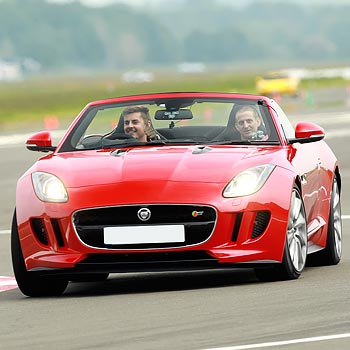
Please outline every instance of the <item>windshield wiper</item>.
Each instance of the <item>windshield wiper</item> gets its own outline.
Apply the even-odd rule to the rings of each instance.
[[[177,145],[188,144],[203,144],[203,142],[201,141],[197,141],[189,139],[185,140],[187,139],[171,139],[169,140],[164,140],[166,145],[173,144]],[[152,141],[151,143],[153,144]]]
[[[257,140],[227,140],[223,141],[213,141],[209,142],[209,144],[226,145],[279,145],[280,143],[279,141],[275,141],[271,140],[272,141],[266,140],[267,141]]]
[[[194,145],[201,144],[205,144],[201,141],[202,142],[191,140],[182,139],[164,140],[154,140],[146,142],[141,142],[135,139],[127,139],[125,140],[107,140],[109,141],[104,140],[103,144],[101,146],[102,149],[115,148],[139,147],[146,146],[172,145],[177,145],[196,144]]]
[[[146,142],[141,142],[136,139],[123,139],[119,140],[103,140],[101,147],[102,149],[115,148],[119,148],[130,147],[146,145],[148,143]]]

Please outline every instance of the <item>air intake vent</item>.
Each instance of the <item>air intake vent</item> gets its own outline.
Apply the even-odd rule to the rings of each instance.
[[[138,214],[140,210],[144,210],[146,206],[141,205],[137,205],[91,209],[87,209],[76,212],[73,216],[73,222],[76,231],[79,237],[85,244],[93,247],[111,249],[149,249],[191,246],[199,244],[209,239],[213,232],[216,221],[216,212],[214,208],[208,206],[194,205],[166,205],[146,205],[148,210],[151,214],[148,221],[142,221]],[[104,244],[104,228],[116,226],[136,226],[138,225],[183,225],[185,233],[185,242],[179,242],[126,244]]]
[[[65,246],[61,231],[58,219],[51,219],[51,222],[55,236],[57,243],[59,247],[63,247]]]
[[[270,212],[268,211],[259,211],[257,214],[255,219],[251,237],[254,238],[256,238],[260,236],[266,229],[270,220],[271,216]]]
[[[31,226],[34,233],[37,238],[42,244],[47,245],[48,245],[48,239],[44,223],[42,219],[38,218],[35,218],[31,220]]]
[[[243,215],[243,213],[237,213],[236,215],[235,222],[232,234],[231,240],[232,242],[236,242],[238,238],[238,234],[240,229]]]

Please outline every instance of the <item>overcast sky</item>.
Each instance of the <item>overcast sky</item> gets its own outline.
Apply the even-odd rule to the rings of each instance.
[[[101,6],[108,5],[114,3],[126,3],[126,4],[138,6],[139,5],[145,5],[154,2],[154,0],[79,0],[81,3],[86,5],[93,6]],[[75,0],[47,0],[50,2],[62,3],[66,3],[74,1]]]
[[[165,4],[169,4],[170,1],[174,1],[176,0],[79,0],[82,4],[90,6],[103,6],[114,3],[123,3],[138,6],[143,5],[141,6],[151,5],[162,2]],[[350,4],[350,0],[307,0],[309,1],[301,0],[284,0],[286,1],[300,3],[306,5],[306,4],[310,5],[315,4]],[[253,0],[218,0],[226,3],[230,3],[233,5],[242,5],[255,1]],[[50,2],[63,3],[67,3],[75,0],[46,0]],[[275,1],[281,3],[281,0],[270,0],[271,3]],[[201,1],[199,0],[192,0],[195,1]],[[177,1],[182,1],[178,0]]]

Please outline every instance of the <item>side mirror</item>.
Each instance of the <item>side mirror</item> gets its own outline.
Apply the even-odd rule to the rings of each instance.
[[[295,138],[287,140],[289,144],[296,143],[307,143],[314,142],[322,140],[325,136],[325,132],[323,128],[313,123],[309,122],[298,122],[295,128]]]
[[[52,145],[52,137],[50,132],[46,131],[42,131],[37,133],[36,133],[29,138],[26,142],[26,146],[28,150],[46,152],[55,151],[56,147]]]

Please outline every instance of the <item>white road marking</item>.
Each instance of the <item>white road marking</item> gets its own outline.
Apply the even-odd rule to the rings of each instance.
[[[15,278],[13,277],[4,276],[0,276],[0,292],[1,292],[17,288],[18,286]]]
[[[9,148],[21,146],[24,147],[27,139],[34,134],[34,132],[32,133],[21,133],[6,135],[0,135],[0,147],[5,148]],[[65,131],[66,130],[53,130],[55,131],[50,131],[52,135],[53,138],[58,140],[64,135]]]
[[[306,338],[296,339],[284,341],[269,342],[245,345],[233,346],[215,348],[211,348],[205,349],[203,350],[240,350],[253,349],[271,347],[281,346],[285,345],[296,344],[304,343],[315,342],[330,340],[344,338],[348,338],[350,337],[350,333],[345,333],[343,334],[332,335]]]
[[[336,138],[347,137],[350,135],[350,129],[344,129],[342,130],[329,130],[325,132],[325,140],[330,139]]]
[[[294,116],[290,116],[289,120],[296,121],[310,121],[324,125],[335,125],[340,124],[345,125],[349,123],[350,117],[350,112],[346,111],[342,112],[333,112],[307,113],[302,115]]]

